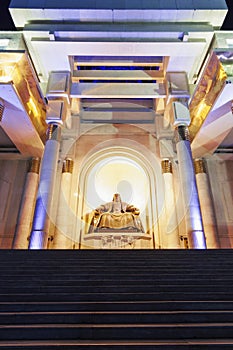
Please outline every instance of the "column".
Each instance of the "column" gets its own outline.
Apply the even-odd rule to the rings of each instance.
[[[46,249],[47,247],[50,220],[51,216],[52,201],[54,192],[55,183],[57,167],[59,153],[61,133],[61,124],[52,123],[48,125],[47,134],[47,140],[45,145],[44,154],[42,160],[40,175],[39,187],[37,197],[35,210],[31,234],[29,245],[29,249]]]
[[[219,248],[219,243],[217,233],[215,217],[210,191],[208,176],[206,171],[206,167],[203,159],[196,159],[194,162],[195,171],[196,175],[196,179],[199,197],[201,208],[202,217],[206,238],[207,248],[215,249]]]
[[[178,229],[177,225],[176,206],[175,201],[174,188],[172,168],[172,164],[170,160],[164,159],[161,163],[162,171],[164,182],[164,198],[165,204],[164,202],[165,212],[165,228],[162,234],[165,245],[164,248],[169,248],[171,249],[180,248],[179,239]]]
[[[13,245],[13,249],[28,249],[28,239],[29,239],[32,222],[35,205],[39,179],[40,158],[33,158],[30,165],[30,168],[27,174],[26,181],[22,198],[20,211],[18,219],[17,224]]]
[[[0,98],[0,122],[2,122],[4,110],[5,108],[4,104],[4,100]]]
[[[196,182],[193,162],[190,143],[189,138],[189,133],[187,125],[177,124],[179,125],[175,125],[175,135],[177,155],[179,167],[179,171],[181,184],[181,191],[183,199],[184,211],[185,218],[186,224],[186,229],[189,242],[189,247],[196,249],[205,249],[206,245],[204,231],[202,221],[200,206]]]
[[[71,249],[72,247],[71,235],[72,231],[72,224],[70,216],[70,207],[69,205],[71,189],[72,174],[73,168],[73,160],[69,158],[64,160],[63,164],[61,180],[60,189],[59,201],[56,222],[56,226],[53,243],[53,249]]]

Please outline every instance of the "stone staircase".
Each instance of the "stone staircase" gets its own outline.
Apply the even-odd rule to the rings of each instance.
[[[29,251],[17,250],[1,250],[0,255],[1,266],[0,273],[0,349],[14,350],[93,349],[128,349],[233,349],[233,250],[70,250],[33,250]]]

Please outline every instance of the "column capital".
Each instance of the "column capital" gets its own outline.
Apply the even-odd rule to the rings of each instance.
[[[40,159],[39,157],[35,157],[31,159],[31,162],[30,167],[28,172],[30,172],[34,173],[39,174],[40,164]]]
[[[169,159],[165,159],[161,161],[162,172],[163,174],[166,173],[172,173],[172,163]]]
[[[200,159],[196,159],[195,158],[194,163],[195,174],[204,173],[208,172],[206,171],[206,167],[205,162],[203,159],[199,158]]]
[[[62,173],[72,173],[73,171],[73,167],[74,163],[72,159],[70,158],[66,158],[63,162]]]
[[[175,128],[174,134],[175,138],[175,142],[177,143],[181,141],[190,141],[189,134],[189,130],[187,125],[177,125]]]
[[[171,103],[173,104],[172,105],[173,119],[173,125],[174,127],[179,126],[189,126],[191,121],[190,116],[190,114],[188,104],[188,99],[186,98],[181,98]]]
[[[57,123],[49,123],[47,128],[46,137],[47,141],[49,140],[53,140],[60,141],[61,131],[61,124]]]
[[[71,78],[71,72],[67,70],[68,71],[54,71],[50,72],[49,77],[47,88],[46,96],[48,100],[58,100],[63,101],[69,105],[70,103],[70,98]]]

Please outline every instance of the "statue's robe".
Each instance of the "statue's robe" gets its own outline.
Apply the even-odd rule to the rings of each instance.
[[[133,229],[138,231],[143,232],[143,228],[139,216],[139,210],[133,206],[128,204],[124,202],[113,202],[115,201],[104,204],[97,208],[95,212],[99,214],[92,219],[91,226],[92,226],[91,230],[92,232],[96,229],[100,230],[107,228],[117,230],[129,229]]]

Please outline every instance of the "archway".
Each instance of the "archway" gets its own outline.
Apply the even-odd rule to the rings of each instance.
[[[162,192],[162,180],[160,186],[156,186],[158,179],[158,174],[161,174],[159,163],[154,156],[153,161],[145,156],[144,152],[139,152],[131,147],[115,146],[111,146],[95,152],[87,156],[83,164],[79,180],[79,191],[80,193],[78,205],[78,213],[79,217],[84,218],[86,214],[90,212],[101,204],[111,201],[113,193],[120,192],[123,201],[134,205],[140,209],[140,216],[144,229],[145,237],[135,240],[133,244],[129,247],[127,242],[124,246],[121,244],[120,248],[151,248],[159,247],[159,238],[158,219],[160,208],[163,203],[158,203],[158,198],[163,198],[156,192]],[[81,220],[80,226],[81,238],[80,236],[81,249],[88,248],[97,248],[96,244],[92,241],[87,242],[87,226],[85,220]]]

